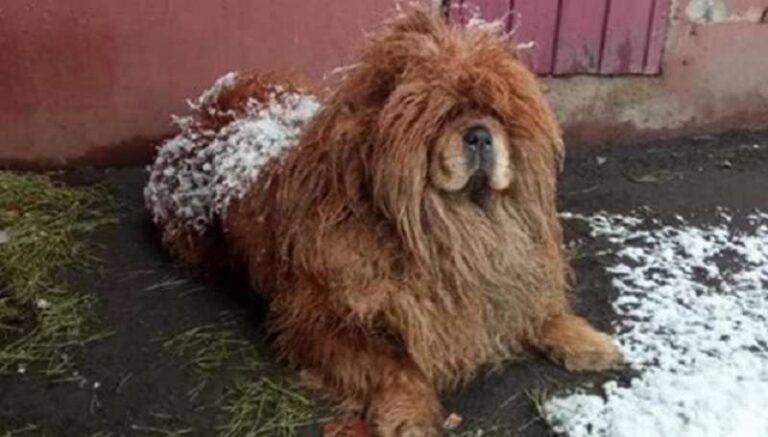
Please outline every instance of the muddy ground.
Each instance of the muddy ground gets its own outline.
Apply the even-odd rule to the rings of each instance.
[[[175,265],[161,250],[143,208],[141,193],[147,175],[141,167],[77,170],[62,176],[72,184],[106,184],[118,204],[119,223],[100,229],[93,237],[95,253],[102,262],[90,271],[68,274],[73,289],[98,296],[99,328],[111,335],[86,347],[69,377],[53,379],[30,373],[0,377],[0,433],[29,426],[35,429],[23,435],[76,436],[99,435],[217,435],[231,425],[229,412],[222,408],[233,385],[244,378],[255,381],[263,375],[273,378],[291,378],[273,362],[266,344],[263,325],[264,305],[236,280],[207,277]],[[633,146],[570,151],[560,187],[560,210],[585,213],[598,211],[625,212],[646,206],[662,219],[679,214],[705,223],[720,206],[736,212],[768,207],[768,132],[706,136]],[[465,418],[461,431],[493,430],[483,435],[546,436],[549,432],[537,413],[537,401],[561,390],[588,385],[609,378],[628,379],[626,372],[596,375],[572,375],[539,358],[508,365],[503,371],[484,375],[462,389],[445,396],[445,412],[456,412]],[[254,346],[264,365],[247,369],[229,369],[226,363],[203,375],[190,366],[188,356],[176,356],[163,342],[171,336],[209,323],[224,327]],[[577,310],[599,327],[610,331],[614,317],[610,305],[613,297],[610,280],[593,254],[602,249],[599,243],[591,240],[586,228],[568,221],[565,234],[573,251],[577,283],[574,299]],[[308,426],[301,434],[318,435],[318,425]]]

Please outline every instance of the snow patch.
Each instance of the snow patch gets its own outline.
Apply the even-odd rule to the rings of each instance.
[[[218,131],[206,131],[196,124],[193,116],[175,117],[174,121],[181,131],[178,135],[162,144],[151,168],[149,182],[144,191],[145,201],[156,223],[161,224],[166,232],[172,234],[182,229],[192,229],[202,234],[214,219],[224,215],[231,201],[244,195],[266,164],[274,159],[278,159],[296,143],[303,127],[319,108],[317,99],[310,95],[289,93],[276,85],[266,102],[252,100],[248,102],[245,112]],[[222,91],[235,85],[239,77],[236,73],[229,73],[218,80],[189,105],[194,111],[206,107],[213,116],[219,111],[215,106],[216,99]]]
[[[222,91],[233,88],[238,81],[240,77],[239,73],[235,72],[229,72],[216,80],[211,87],[206,90],[193,102],[187,102],[191,109],[197,109],[205,106],[209,106],[213,104],[221,93]]]
[[[626,386],[609,381],[603,386],[604,396],[577,393],[549,400],[545,406],[546,417],[555,431],[573,437],[656,437],[670,436],[683,437],[765,437],[768,433],[768,306],[768,214],[758,212],[747,216],[748,231],[735,230],[730,225],[732,217],[721,210],[719,225],[700,227],[687,224],[681,217],[674,226],[643,218],[602,213],[590,216],[563,213],[563,218],[588,221],[593,237],[604,238],[614,246],[617,263],[608,269],[619,295],[613,306],[619,317],[616,337],[628,365],[640,374]]]
[[[466,27],[482,29],[493,32],[504,33],[506,28],[506,23],[508,20],[508,16],[506,15],[496,19],[490,20],[483,17],[478,10],[474,10],[467,20]]]

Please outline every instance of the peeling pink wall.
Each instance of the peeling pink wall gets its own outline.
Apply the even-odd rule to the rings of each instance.
[[[478,18],[499,23],[504,26],[518,44],[531,45],[520,52],[534,72],[545,75],[570,75],[583,73],[618,74],[658,74],[671,0],[580,0],[576,1],[554,0],[448,0],[451,21],[465,23]]]
[[[0,0],[0,163],[22,166],[32,163],[53,166],[86,162],[121,163],[146,160],[151,155],[153,141],[171,132],[170,114],[185,111],[184,100],[196,95],[214,79],[230,70],[259,69],[295,70],[316,77],[346,61],[362,39],[363,32],[380,21],[393,6],[393,0],[196,0]]]
[[[226,71],[247,69],[289,69],[317,76],[345,62],[362,41],[362,33],[379,22],[393,6],[393,0],[128,0],[0,0],[0,165],[31,166],[56,166],[86,163],[113,164],[148,161],[155,141],[171,132],[170,114],[185,111],[184,102]],[[570,146],[608,143],[622,143],[686,134],[748,128],[768,128],[768,16],[768,0],[674,0],[660,76],[650,77],[622,77],[579,76],[544,80],[548,95],[564,127],[565,139]],[[497,4],[497,0],[482,0],[483,4]]]
[[[671,20],[663,58],[661,75],[654,77],[619,76],[611,78],[583,76],[545,80],[548,96],[563,126],[566,142],[571,146],[613,143],[629,143],[692,134],[719,132],[734,129],[768,129],[768,0],[677,0],[671,11]]]

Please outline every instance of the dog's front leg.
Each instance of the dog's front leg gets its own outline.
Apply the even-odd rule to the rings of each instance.
[[[365,324],[359,319],[320,307],[325,306],[322,290],[304,291],[298,290],[276,299],[272,306],[272,326],[277,349],[282,358],[301,371],[307,385],[340,404],[346,413],[362,414],[381,437],[429,437],[438,435],[439,403],[435,390],[407,354],[383,328]]]
[[[573,371],[600,371],[618,367],[621,361],[621,354],[610,336],[597,330],[584,319],[571,313],[564,312],[552,315],[546,318],[532,341],[533,346],[547,353],[552,359],[561,364],[567,369]]]
[[[382,370],[376,389],[372,395],[368,413],[368,419],[382,437],[429,437],[438,435],[437,426],[440,407],[435,393],[421,373],[410,364],[406,364]]]

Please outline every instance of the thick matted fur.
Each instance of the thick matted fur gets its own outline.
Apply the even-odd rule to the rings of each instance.
[[[365,414],[380,435],[428,436],[438,434],[439,405],[437,394],[472,377],[482,365],[498,365],[534,349],[542,350],[572,370],[607,369],[620,359],[610,339],[570,312],[567,296],[569,276],[555,204],[556,170],[564,152],[556,123],[535,79],[502,36],[489,27],[456,28],[429,10],[413,6],[376,33],[353,65],[345,71],[304,130],[296,147],[265,167],[245,195],[233,201],[209,235],[214,235],[229,261],[247,268],[253,286],[270,301],[269,325],[279,357],[302,373],[305,381],[356,414]],[[468,129],[479,126],[487,131],[493,159],[473,167],[462,143]],[[211,243],[199,245],[188,231],[165,241],[179,257],[194,261],[203,260]]]

